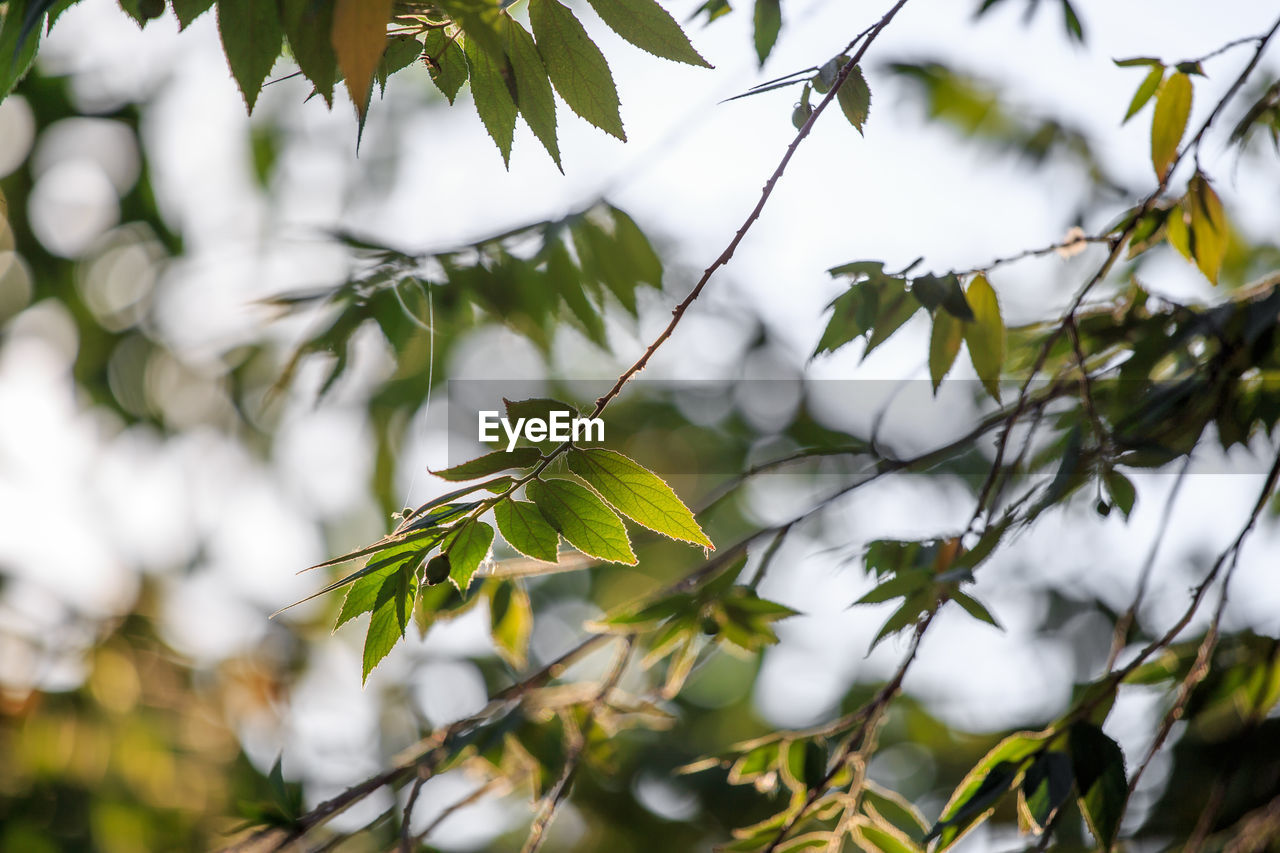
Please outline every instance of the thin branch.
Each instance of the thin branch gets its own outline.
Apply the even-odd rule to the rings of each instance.
[[[1198,150],[1204,137],[1222,111],[1253,72],[1270,42],[1280,27],[1278,18],[1265,36],[1261,38],[1251,59],[1219,100],[1193,137],[1180,149],[1157,185],[1138,207],[1129,222],[1112,243],[1110,252],[1094,274],[1077,292],[1062,315],[1061,322],[1046,337],[1034,362],[1019,391],[1018,400],[1010,417],[1010,427],[1018,420],[1025,409],[1025,398],[1032,383],[1043,367],[1053,346],[1066,330],[1066,322],[1074,316],[1094,288],[1106,278],[1141,219],[1156,203],[1166,191],[1173,175],[1191,150]],[[999,475],[1011,430],[1005,430],[997,444],[996,455],[968,528],[973,529],[984,512],[990,513],[992,509],[987,504]]]
[[[410,836],[410,826],[414,809],[421,790],[427,779],[420,774],[415,780],[407,803],[404,809],[401,827],[401,837],[400,846],[402,853],[410,853],[415,845]]]
[[[537,853],[545,839],[545,833],[560,806],[567,797],[573,778],[579,766],[586,747],[586,736],[594,722],[595,716],[611,691],[615,688],[630,661],[634,646],[634,637],[628,637],[619,653],[611,670],[588,707],[586,718],[582,731],[569,727],[571,741],[562,774],[543,800],[543,804],[531,825],[522,853]]]
[[[908,1],[898,0],[865,35],[859,34],[845,50],[850,49],[861,40],[861,45],[841,70],[828,93],[823,97],[787,148],[777,167],[764,185],[757,203],[720,255],[705,270],[689,294],[673,309],[671,321],[631,366],[621,374],[612,388],[597,400],[592,417],[597,417],[621,391],[628,381],[645,368],[654,354],[673,333],[688,309],[699,296],[713,275],[730,261],[748,232],[758,219],[791,160],[822,114],[835,98],[839,90],[858,65],[870,46]]]
[[[1127,640],[1128,634],[1136,619],[1137,613],[1143,603],[1160,545],[1164,541],[1178,496],[1185,481],[1192,461],[1192,457],[1189,452],[1184,460],[1164,505],[1157,530],[1140,571],[1134,597],[1128,608],[1117,622],[1114,630],[1111,648],[1104,668],[1109,671],[1114,668],[1115,663]]]
[[[976,267],[966,270],[953,271],[954,274],[960,277],[987,273],[996,268],[1023,260],[1055,254],[1061,254],[1093,244],[1109,244],[1115,237],[1108,235],[1091,235],[1079,234],[1068,237],[1061,241],[1035,249],[1029,249],[1007,256],[997,258],[990,261],[984,266]]]
[[[492,779],[465,796],[445,807],[423,830],[414,837],[414,846],[421,846],[430,835],[449,818],[462,809],[473,804],[504,785],[504,781],[500,779]]]

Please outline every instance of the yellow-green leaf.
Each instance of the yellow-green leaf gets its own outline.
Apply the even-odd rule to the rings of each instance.
[[[521,553],[538,560],[552,563],[557,562],[559,537],[556,531],[532,502],[509,499],[498,503],[494,509],[495,519],[499,530],[509,545]]]
[[[472,520],[463,522],[456,529],[445,541],[443,546],[449,558],[450,572],[449,578],[461,592],[466,592],[480,564],[488,555],[494,536],[494,530],[489,524]]]
[[[529,497],[547,519],[573,547],[586,554],[606,561],[635,565],[636,559],[623,523],[596,494],[582,486],[564,479],[534,480],[525,488]]]
[[[568,454],[569,469],[584,480],[617,511],[646,527],[669,537],[714,549],[714,545],[699,526],[692,513],[676,495],[669,485],[655,474],[621,453],[600,448],[575,449]]]
[[[976,275],[969,284],[966,297],[974,316],[973,321],[963,324],[963,334],[973,366],[988,393],[999,403],[1000,399],[999,379],[1004,365],[1006,349],[1006,331],[1000,312],[996,293],[985,275]]]
[[[512,582],[491,582],[486,586],[489,595],[491,635],[498,653],[509,665],[518,670],[527,664],[527,652],[533,625],[533,612],[528,594],[523,588]]]
[[[1047,732],[1021,732],[1005,738],[973,767],[957,787],[926,839],[940,838],[934,853],[939,853],[954,844],[971,828],[979,824],[989,816],[1000,799],[1013,788],[1031,756],[1041,748],[1048,737]]]
[[[964,337],[963,321],[953,317],[948,311],[940,310],[934,314],[929,353],[929,367],[932,384],[935,395],[943,378],[951,368],[957,356]]]
[[[591,6],[605,23],[619,35],[634,45],[654,55],[680,62],[710,68],[710,64],[694,49],[687,36],[673,17],[655,0],[588,0]]]
[[[372,609],[372,614],[363,649],[362,680],[366,680],[370,672],[391,650],[404,635],[408,624],[417,587],[417,576],[409,567],[405,565],[384,580],[377,593]]]
[[[391,18],[394,0],[335,0],[330,38],[340,70],[345,79],[347,89],[362,125],[368,107],[375,73],[387,44],[387,26]],[[272,5],[249,0],[257,5]]]
[[[1224,210],[1220,199],[1202,174],[1198,173],[1190,181],[1186,203],[1190,210],[1190,227],[1196,264],[1213,285],[1217,286],[1219,273],[1228,247],[1229,233]]]
[[[1137,89],[1129,105],[1122,123],[1127,123],[1151,98],[1159,88],[1164,76],[1165,70],[1163,65],[1157,63],[1151,69]]]
[[[550,81],[569,107],[583,119],[621,140],[626,140],[619,110],[619,98],[608,64],[600,50],[591,40],[575,15],[558,0],[530,0],[529,14],[537,46],[545,62]]]
[[[263,83],[280,53],[283,41],[283,32],[275,4],[250,0],[218,0],[217,7],[218,26],[228,64],[244,98],[248,111],[252,112]]]
[[[1189,75],[1176,71],[1168,77],[1159,88],[1152,125],[1151,148],[1152,162],[1157,176],[1163,181],[1177,156],[1177,152],[1188,121],[1192,102],[1192,85]]]

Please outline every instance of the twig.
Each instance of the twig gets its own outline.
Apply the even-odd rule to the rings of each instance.
[[[494,779],[482,785],[472,792],[447,806],[414,838],[414,845],[419,846],[441,825],[454,814],[464,808],[475,803],[501,786],[502,780]]]
[[[1049,245],[1034,249],[1029,249],[1007,256],[994,259],[988,262],[985,266],[975,267],[967,270],[953,271],[956,276],[963,277],[989,272],[994,268],[1030,258],[1041,257],[1086,245],[1110,243],[1115,238],[1109,235],[1088,235],[1080,234]]]
[[[705,270],[689,294],[673,309],[671,321],[631,366],[620,375],[613,387],[597,400],[592,417],[597,417],[618,394],[630,379],[643,370],[656,351],[673,333],[687,310],[699,296],[713,275],[730,261],[748,232],[760,216],[776,186],[799,147],[877,37],[894,18],[908,0],[898,0],[866,34],[864,39],[861,33],[851,41],[846,51],[860,40],[862,44],[841,70],[828,93],[823,97],[787,148],[777,167],[765,183],[756,204],[723,251]]]
[[[1113,668],[1117,659],[1127,640],[1128,635],[1143,601],[1155,563],[1159,548],[1164,539],[1170,523],[1177,498],[1186,479],[1193,457],[1188,453],[1181,466],[1165,503],[1157,530],[1140,571],[1134,597],[1128,608],[1117,622],[1114,630],[1111,648],[1104,668],[1109,671]]]
[[[1018,400],[1010,417],[1010,427],[1018,420],[1025,409],[1025,400],[1028,389],[1042,368],[1053,346],[1065,331],[1066,322],[1075,315],[1089,294],[1108,274],[1119,257],[1124,246],[1142,218],[1166,191],[1171,178],[1190,151],[1198,149],[1204,137],[1221,112],[1248,78],[1256,67],[1271,40],[1280,28],[1279,18],[1261,39],[1251,59],[1219,100],[1193,137],[1180,149],[1152,192],[1139,205],[1130,221],[1112,243],[1112,247],[1105,260],[1091,277],[1076,293],[1062,317],[1062,321],[1046,336],[1036,359],[1019,391]],[[997,444],[996,454],[987,479],[983,486],[969,526],[971,531],[985,510],[989,514],[992,508],[986,505],[999,475],[1011,430],[1005,430]]]
[[[410,826],[413,812],[421,790],[427,778],[420,774],[415,780],[409,799],[404,809],[401,830],[401,837],[400,846],[402,853],[410,853],[412,846],[410,835]]]
[[[610,672],[589,706],[582,732],[573,727],[567,727],[571,740],[563,771],[552,789],[543,799],[543,804],[531,825],[522,853],[537,853],[545,839],[545,834],[560,805],[565,799],[586,747],[586,736],[601,705],[617,684],[629,663],[634,647],[634,637],[628,637],[621,648]]]

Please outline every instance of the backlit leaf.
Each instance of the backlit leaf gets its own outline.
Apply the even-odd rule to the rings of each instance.
[[[1198,173],[1192,179],[1188,188],[1187,204],[1190,215],[1190,228],[1196,264],[1213,285],[1217,285],[1219,272],[1226,254],[1229,240],[1229,233],[1223,206],[1215,191],[1202,174]]]
[[[1073,782],[1073,771],[1071,759],[1066,753],[1050,750],[1046,750],[1039,753],[1026,771],[1020,790],[1020,801],[1035,831],[1042,832],[1056,812],[1070,796]]]
[[[756,0],[754,10],[754,43],[760,65],[763,65],[776,43],[782,24],[780,0]]]
[[[366,680],[373,668],[385,657],[404,635],[408,625],[417,585],[416,575],[406,567],[395,572],[384,581],[376,596],[363,650],[362,681]]]
[[[555,89],[574,112],[590,123],[623,141],[627,138],[620,118],[618,94],[607,62],[574,14],[558,0],[530,0],[529,15],[538,48],[546,64],[547,72]]]
[[[1014,785],[1029,757],[1041,749],[1048,735],[1042,732],[1020,732],[1004,739],[975,765],[957,787],[926,839],[940,838],[935,853],[939,853],[961,838],[966,831],[986,819],[996,804]]]
[[[464,39],[464,50],[468,66],[472,92],[476,110],[486,130],[497,146],[503,158],[504,164],[509,167],[511,149],[518,112],[504,68],[485,47],[468,35]]]
[[[598,496],[584,487],[564,479],[533,480],[526,488],[528,496],[547,519],[573,547],[586,554],[607,561],[635,565],[636,559],[623,523]]]
[[[963,325],[963,333],[971,361],[985,389],[998,403],[1000,399],[999,382],[1005,359],[1006,345],[1006,332],[995,291],[984,275],[977,275],[971,280],[966,295],[968,303],[973,313],[973,321]]]
[[[1164,77],[1164,66],[1157,62],[1151,69],[1137,89],[1130,103],[1122,122],[1125,123],[1141,110],[1157,91]]]
[[[517,551],[535,559],[553,563],[557,561],[559,537],[556,531],[532,502],[507,499],[497,504],[494,510],[496,523],[505,540]]]
[[[518,670],[526,666],[529,641],[533,626],[533,613],[528,593],[519,585],[509,582],[496,583],[490,582],[489,592],[490,604],[490,632],[498,653],[509,665]]]
[[[393,0],[335,0],[330,39],[350,97],[355,107],[362,127],[371,95],[374,76],[387,44],[387,26],[392,15]]]
[[[517,22],[510,19],[504,29],[507,53],[515,79],[517,108],[536,137],[541,142],[557,167],[562,170],[557,138],[555,101],[551,85],[545,65],[532,36]]]
[[[283,41],[283,32],[275,3],[267,3],[256,0],[217,0],[218,26],[225,54],[232,73],[243,95],[248,111],[252,112],[263,83],[280,53]]]
[[[536,464],[541,458],[541,453],[534,447],[517,447],[508,452],[504,449],[491,452],[475,459],[440,471],[432,471],[435,475],[449,481],[463,481],[476,479],[507,470],[527,468]]]
[[[468,78],[468,68],[460,32],[449,34],[442,28],[434,28],[427,31],[424,38],[424,61],[428,68],[431,79],[452,106],[459,91]]]
[[[709,63],[694,49],[687,36],[673,17],[655,0],[589,0],[591,6],[607,25],[625,39],[636,46],[659,57],[698,66],[711,67]]]
[[[1163,180],[1174,161],[1189,118],[1192,101],[1192,84],[1189,76],[1181,72],[1174,72],[1160,86],[1153,118],[1151,142],[1151,155],[1153,166],[1158,177]]]
[[[331,106],[334,86],[338,76],[337,59],[331,38],[334,5],[323,0],[283,0],[280,6],[281,21],[291,52],[301,71],[313,85],[320,96]]]
[[[616,510],[645,527],[673,538],[710,548],[714,547],[694,518],[692,513],[661,478],[621,453],[599,448],[575,449],[568,454],[569,469],[584,480]]]
[[[941,382],[954,363],[964,337],[963,323],[945,311],[937,311],[934,316],[929,352],[929,367],[931,380],[935,394]]]
[[[450,579],[461,592],[466,592],[481,562],[488,556],[494,535],[494,529],[487,523],[472,520],[461,523],[454,533],[442,543],[450,561]]]
[[[1095,725],[1085,722],[1078,722],[1071,726],[1068,739],[1081,810],[1084,814],[1091,830],[1104,849],[1109,849],[1114,842],[1126,804],[1128,791],[1123,752],[1119,746]]]

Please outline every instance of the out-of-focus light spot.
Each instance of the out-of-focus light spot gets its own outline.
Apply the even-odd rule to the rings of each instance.
[[[29,197],[29,219],[33,233],[50,253],[69,258],[79,257],[97,239],[119,220],[119,205],[116,190],[100,166],[87,160],[75,159],[60,162],[53,166],[38,179]]]
[[[32,158],[32,169],[37,178],[61,163],[79,159],[94,163],[101,169],[118,194],[125,195],[134,185],[141,174],[141,161],[135,134],[126,124],[114,120],[78,117],[59,120],[43,131]]]
[[[162,414],[167,425],[176,430],[219,421],[225,416],[229,418],[233,407],[215,378],[203,375],[198,369],[177,359],[168,351],[154,348],[148,360],[145,377],[145,390],[150,409]]]
[[[149,235],[144,229],[122,228],[113,233],[109,239],[111,244],[78,270],[77,284],[84,300],[101,325],[110,331],[119,331],[139,323],[149,307],[149,297],[155,284],[158,263],[165,255],[156,241],[146,239]]]
[[[119,714],[124,714],[132,710],[137,703],[141,692],[141,685],[137,669],[128,657],[111,648],[102,648],[94,656],[93,666],[89,681],[89,687],[95,699],[104,709]]]
[[[33,114],[27,101],[21,95],[11,95],[0,102],[0,178],[9,175],[23,163],[29,153],[35,137],[35,123]]]
[[[30,301],[32,294],[32,284],[30,271],[24,259],[14,251],[7,251],[3,249],[5,238],[9,234],[7,223],[0,218],[0,326],[24,309]]]
[[[698,811],[697,801],[689,793],[667,779],[645,772],[638,777],[633,786],[633,791],[638,801],[652,813],[667,820],[682,821],[692,818]]]
[[[433,661],[423,666],[415,677],[414,699],[433,727],[440,727],[461,719],[480,710],[485,704],[488,694],[483,678],[475,665],[462,661]]]

